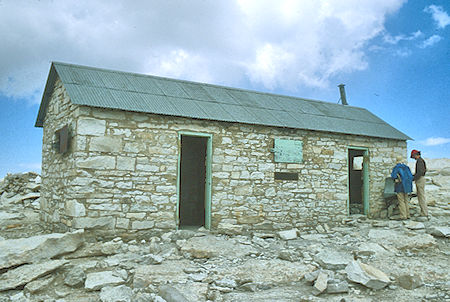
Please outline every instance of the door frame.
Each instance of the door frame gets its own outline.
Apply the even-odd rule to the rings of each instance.
[[[178,230],[180,226],[179,208],[180,206],[180,197],[181,165],[181,139],[182,135],[187,136],[202,137],[207,138],[207,144],[205,164],[206,164],[205,189],[205,228],[210,230],[211,226],[211,200],[212,172],[212,139],[213,135],[208,133],[203,133],[184,131],[178,131],[178,158],[177,181],[177,194],[176,217],[176,225]]]
[[[350,179],[348,170],[350,163],[348,159],[349,155],[349,150],[359,150],[364,151],[363,158],[363,172],[362,170],[363,176],[363,208],[364,215],[369,215],[369,201],[370,193],[369,188],[370,190],[369,182],[370,178],[369,177],[370,161],[369,152],[369,148],[365,147],[347,146],[346,159],[347,157],[347,167],[346,171],[347,175],[347,212],[350,216]]]

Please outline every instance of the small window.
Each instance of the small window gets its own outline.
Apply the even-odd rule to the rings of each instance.
[[[58,152],[62,154],[66,153],[69,149],[70,141],[70,133],[68,125],[65,125],[64,127],[60,129],[55,132],[55,145],[54,143],[55,148]]]
[[[298,178],[298,173],[286,172],[275,172],[274,175],[274,179],[277,180],[293,180],[297,181],[299,177]]]

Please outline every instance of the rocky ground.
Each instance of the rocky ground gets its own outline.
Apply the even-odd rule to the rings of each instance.
[[[214,232],[203,230],[181,230],[158,234],[147,233],[134,238],[124,235],[113,238],[101,234],[82,231],[60,234],[46,232],[38,218],[40,177],[33,173],[9,175],[0,183],[0,302],[18,301],[137,301],[177,302],[188,301],[415,301],[450,301],[449,257],[450,215],[450,159],[428,161],[427,188],[431,217],[429,221],[418,216],[417,199],[412,200],[413,219],[405,222],[396,220],[396,209],[389,220],[371,220],[359,215],[348,217],[339,225],[318,225],[314,231],[290,230],[275,233],[249,232],[237,226],[223,224]]]

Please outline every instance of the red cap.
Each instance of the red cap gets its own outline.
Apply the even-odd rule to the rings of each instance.
[[[414,158],[415,153],[416,154],[420,155],[420,151],[414,149],[414,150],[411,151],[411,155],[410,158]]]

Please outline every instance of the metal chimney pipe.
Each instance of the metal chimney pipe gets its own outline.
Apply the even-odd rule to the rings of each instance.
[[[346,98],[345,87],[345,85],[343,84],[339,84],[338,87],[339,87],[340,95],[340,99],[343,105],[348,105]]]

